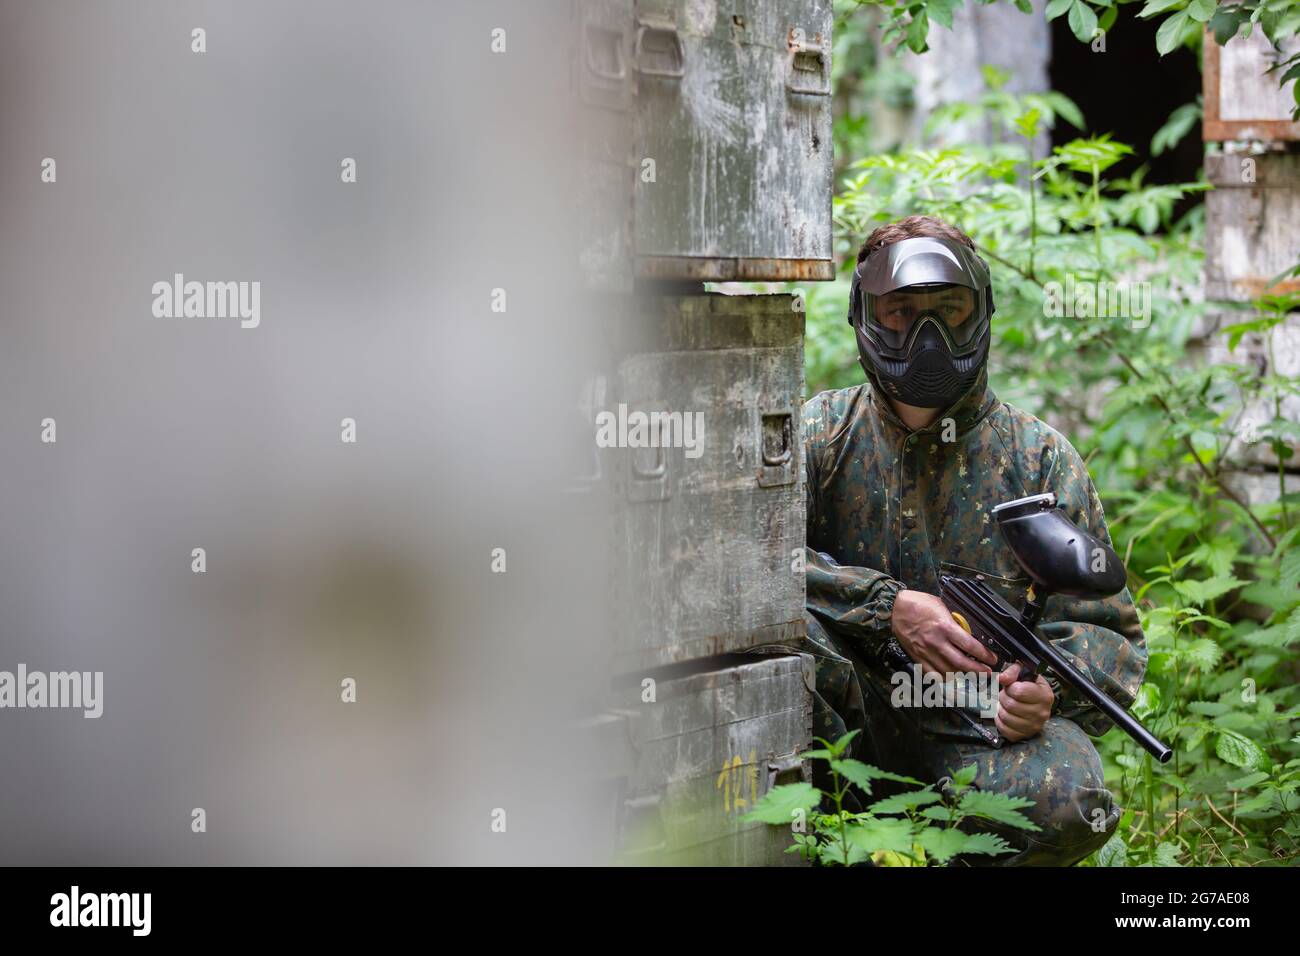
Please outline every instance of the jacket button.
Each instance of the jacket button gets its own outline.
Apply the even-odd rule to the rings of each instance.
[[[905,517],[904,520],[904,527],[910,530],[915,528],[917,523],[915,517]]]

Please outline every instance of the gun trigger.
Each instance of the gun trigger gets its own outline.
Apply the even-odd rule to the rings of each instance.
[[[957,612],[951,612],[954,621],[968,634],[973,634],[972,630],[968,622],[963,615]]]

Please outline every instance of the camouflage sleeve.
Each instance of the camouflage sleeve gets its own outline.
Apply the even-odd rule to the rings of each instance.
[[[814,548],[820,514],[821,476],[821,460],[830,426],[829,398],[824,392],[805,403],[801,417],[807,505],[807,522],[805,555],[806,577],[806,609],[826,626],[870,647],[876,646],[891,635],[891,616],[895,597],[904,585],[883,572],[861,567],[841,565],[831,556]]]
[[[1145,672],[1147,658],[1145,640],[1133,601],[1127,588],[1111,598],[1091,601],[1054,596],[1048,601],[1039,631],[1103,692],[1127,708],[1135,698]],[[1048,451],[1053,460],[1045,462],[1042,492],[1053,491],[1069,519],[1111,544],[1101,502],[1080,455],[1062,436]],[[1052,711],[1070,719],[1094,737],[1103,735],[1113,722],[1080,695],[1050,679],[1058,699]]]

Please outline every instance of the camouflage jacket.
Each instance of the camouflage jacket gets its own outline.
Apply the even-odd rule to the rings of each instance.
[[[997,399],[983,377],[929,427],[911,432],[871,384],[818,394],[803,405],[802,420],[807,496],[807,608],[822,624],[873,657],[891,637],[890,620],[895,595],[904,586],[938,595],[940,574],[979,575],[1017,609],[1023,608],[1030,582],[1001,539],[989,511],[1002,501],[1053,491],[1069,518],[1110,543],[1102,506],[1080,456],[1064,436],[1035,417]],[[1047,603],[1039,630],[1104,692],[1126,706],[1133,701],[1146,667],[1145,640],[1128,589],[1104,601],[1086,601],[1054,596]],[[1057,699],[1053,709],[1095,735],[1104,733],[1112,723],[1092,705],[1051,679]]]

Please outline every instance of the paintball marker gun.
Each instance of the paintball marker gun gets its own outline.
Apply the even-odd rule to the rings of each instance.
[[[941,596],[957,623],[998,656],[998,670],[1019,662],[1021,680],[1031,680],[1046,670],[1088,700],[1162,763],[1169,761],[1172,751],[1068,661],[1035,630],[1049,595],[1057,594],[1086,599],[1099,599],[1118,593],[1126,585],[1126,572],[1116,553],[1100,539],[1073,524],[1057,506],[1056,495],[1049,493],[1013,500],[991,510],[1007,546],[1033,582],[1024,610],[1019,614],[983,582],[946,575],[940,577]]]

